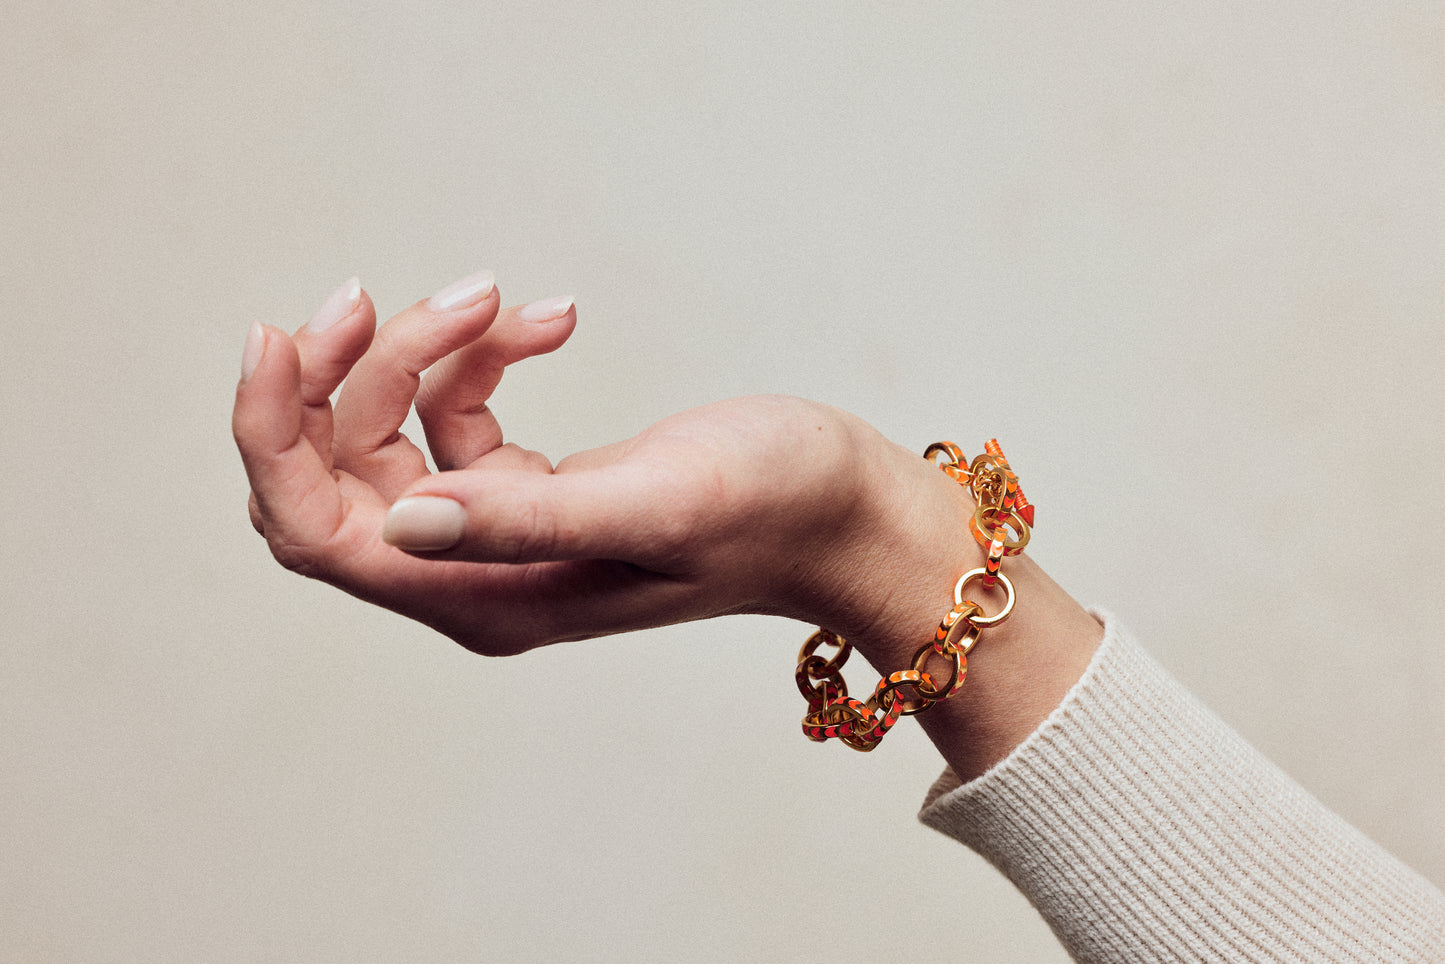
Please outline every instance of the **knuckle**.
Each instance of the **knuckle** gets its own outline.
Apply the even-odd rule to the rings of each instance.
[[[268,546],[274,559],[285,569],[303,576],[314,578],[319,576],[321,568],[316,552],[313,548],[283,541],[275,538],[269,538]]]
[[[443,407],[444,397],[438,386],[438,379],[434,377],[427,377],[422,380],[414,400],[414,406],[419,417],[423,420],[427,420],[437,415]]]
[[[527,502],[522,512],[518,514],[516,523],[505,548],[509,562],[520,563],[551,558],[558,544],[560,535],[556,518],[552,513],[545,511],[535,502]]]
[[[532,470],[549,474],[553,472],[554,468],[549,458],[537,451],[523,450],[526,463]]]

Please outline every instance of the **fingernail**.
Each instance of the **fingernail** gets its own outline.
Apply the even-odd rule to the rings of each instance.
[[[349,315],[358,305],[361,293],[359,278],[353,277],[335,290],[325,301],[306,324],[306,329],[313,333],[319,334]]]
[[[385,542],[398,548],[410,551],[436,551],[451,548],[461,540],[466,524],[466,513],[461,504],[451,498],[418,496],[400,499],[390,508],[385,521],[382,537]]]
[[[248,334],[243,351],[241,374],[241,381],[245,382],[251,378],[263,357],[265,348],[265,336],[261,325],[258,321],[253,323]]]
[[[429,308],[435,311],[447,311],[471,306],[482,300],[493,290],[495,279],[493,272],[484,270],[452,283],[433,295],[427,303]]]
[[[575,302],[572,296],[558,296],[532,302],[519,309],[517,315],[520,319],[530,322],[541,322],[553,320],[565,316],[573,307]]]

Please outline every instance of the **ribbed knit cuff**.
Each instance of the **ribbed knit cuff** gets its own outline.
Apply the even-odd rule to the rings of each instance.
[[[1189,694],[1105,614],[1096,613],[1106,625],[1104,641],[1084,676],[1045,723],[1004,761],[965,786],[948,770],[930,792],[919,819],[982,854],[1023,891],[1076,960],[1088,962],[1217,961],[1327,962],[1445,961],[1445,895],[1320,804]]]

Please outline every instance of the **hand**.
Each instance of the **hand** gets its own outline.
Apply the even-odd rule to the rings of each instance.
[[[324,331],[315,321],[292,337],[269,327],[252,331],[232,425],[251,482],[253,521],[283,565],[431,626],[476,652],[499,656],[550,643],[730,613],[757,612],[794,616],[850,635],[896,624],[904,611],[911,640],[927,634],[946,607],[968,505],[944,475],[845,412],[790,397],[756,397],[720,403],[669,417],[632,439],[574,455],[553,466],[544,456],[506,443],[487,403],[508,364],[560,347],[576,323],[569,303],[500,311],[497,291],[484,279],[469,279],[471,292],[415,304],[376,331],[373,304],[359,289],[328,301]],[[414,401],[440,474],[429,473],[424,454],[398,431]],[[345,377],[334,413],[327,400]]]
[[[789,616],[841,632],[883,673],[904,667],[952,603],[953,580],[982,563],[982,552],[966,533],[973,503],[961,488],[917,455],[892,444],[860,420],[830,407],[780,396],[737,399],[672,416],[632,439],[571,456],[554,467],[541,455],[507,443],[486,404],[509,364],[560,347],[576,324],[570,302],[548,302],[502,311],[489,277],[475,276],[407,309],[376,332],[374,309],[360,286],[339,291],[295,337],[257,325],[248,340],[232,425],[252,487],[252,520],[281,564],[427,624],[480,654],[504,655],[555,642],[731,613],[754,612]],[[918,719],[959,776],[969,780],[1005,756],[1048,715],[1086,667],[1099,639],[1099,625],[1025,555],[1009,563],[1019,605],[969,659],[968,698],[944,700]],[[398,432],[414,401],[440,474],[430,474],[424,454]],[[345,379],[334,413],[327,399]]]

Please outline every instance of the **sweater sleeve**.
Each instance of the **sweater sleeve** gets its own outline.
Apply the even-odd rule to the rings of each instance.
[[[1317,801],[1196,700],[1107,616],[1097,613],[1106,625],[1104,641],[1085,674],[1049,719],[1007,758],[968,785],[946,770],[925,801],[920,820],[977,851],[1014,882],[1038,909],[1075,960],[1086,962],[1216,961],[1335,962],[1445,961],[1445,895]]]

